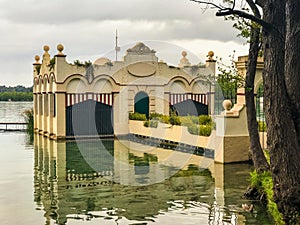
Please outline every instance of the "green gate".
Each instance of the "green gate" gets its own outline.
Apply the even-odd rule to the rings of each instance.
[[[141,114],[145,114],[148,119],[149,117],[149,96],[144,92],[140,92],[138,93],[137,93],[134,99],[134,112],[140,113]]]
[[[263,107],[263,103],[264,99],[263,94],[264,90],[263,88],[263,84],[261,84],[258,89],[256,95],[256,116],[258,123],[258,127],[259,131],[260,139],[262,146],[265,150],[266,146],[266,128],[265,115]]]

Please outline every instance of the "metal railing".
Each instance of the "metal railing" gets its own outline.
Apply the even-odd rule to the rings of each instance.
[[[0,131],[25,131],[27,129],[27,125],[29,125],[25,122],[0,122]]]

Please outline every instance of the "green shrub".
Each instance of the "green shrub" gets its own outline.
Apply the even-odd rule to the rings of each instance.
[[[146,127],[157,128],[158,126],[158,120],[148,120],[144,122],[144,126]]]
[[[210,136],[212,130],[212,126],[210,125],[199,125],[193,124],[190,126],[188,126],[188,131],[190,134],[204,136]]]
[[[148,119],[147,121],[145,121],[143,125],[146,127],[149,127],[149,123],[150,123]]]
[[[170,121],[170,116],[166,115],[163,115],[163,116],[159,118],[159,120],[162,124],[163,123],[169,124],[170,123],[169,119]]]
[[[199,135],[200,134],[199,130],[199,126],[198,126],[194,124],[193,124],[189,126],[188,127],[188,132],[191,134],[195,135]]]
[[[181,125],[180,117],[173,115],[171,115],[169,119],[170,124],[175,125]]]
[[[212,126],[210,125],[200,125],[200,136],[210,136],[212,130]]]
[[[134,113],[129,113],[129,119],[131,120],[135,120],[146,121],[147,119],[145,114],[141,114],[136,112]]]
[[[183,126],[187,126],[188,127],[192,125],[193,123],[193,121],[192,121],[190,116],[182,116],[181,118],[180,116],[181,125]]]
[[[151,120],[156,118],[160,118],[164,115],[163,114],[157,113],[150,113],[149,118]]]
[[[199,124],[202,125],[211,125],[212,123],[212,118],[210,116],[206,115],[200,115],[199,118]]]
[[[200,121],[198,117],[196,116],[189,116],[191,121],[192,121],[193,124],[199,124]]]

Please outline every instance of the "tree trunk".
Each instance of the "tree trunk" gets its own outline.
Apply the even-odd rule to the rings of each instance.
[[[248,64],[245,83],[245,95],[247,115],[247,122],[250,139],[250,148],[255,169],[259,173],[269,170],[269,165],[262,150],[258,130],[258,125],[256,115],[256,110],[254,92],[254,83],[256,71],[257,60],[260,48],[259,46],[260,42],[260,28],[253,27],[251,30],[250,44],[248,60]]]
[[[300,220],[297,216],[300,209],[299,192],[300,172],[299,174],[300,150],[298,141],[297,124],[294,120],[294,107],[289,104],[290,100],[287,89],[286,82],[286,78],[291,83],[296,82],[294,75],[296,71],[292,67],[293,63],[289,63],[290,57],[288,56],[289,52],[285,52],[285,47],[290,47],[292,52],[299,52],[295,42],[291,40],[287,42],[287,46],[285,46],[286,32],[286,20],[285,1],[277,0],[269,0],[264,3],[263,9],[265,21],[273,25],[272,29],[264,30],[264,57],[265,69],[263,78],[264,80],[264,105],[266,114],[268,147],[270,152],[271,169],[274,186],[274,199],[277,204],[279,211],[284,215],[284,221],[288,224],[299,224]],[[291,91],[291,95],[296,94]]]

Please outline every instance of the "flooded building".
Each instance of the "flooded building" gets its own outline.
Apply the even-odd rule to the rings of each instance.
[[[44,46],[44,51],[41,64],[39,55],[35,57],[33,76],[34,80],[34,127],[36,132],[54,139],[64,139],[73,137],[110,136],[128,134],[128,113],[135,112],[146,114],[157,113],[169,115],[170,109],[174,110],[180,115],[190,115],[213,114],[214,99],[212,94],[214,91],[209,79],[215,77],[216,60],[213,59],[214,52],[209,52],[206,64],[192,65],[187,58],[187,54],[184,50],[178,66],[169,65],[158,58],[155,51],[141,42],[128,49],[122,60],[118,61],[112,61],[107,58],[98,58],[94,63],[88,62],[82,63],[77,60],[72,63],[66,62],[66,56],[63,52],[64,48],[60,43],[57,47],[58,53],[51,59],[48,46]]]

